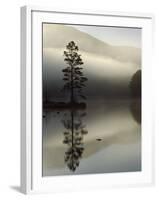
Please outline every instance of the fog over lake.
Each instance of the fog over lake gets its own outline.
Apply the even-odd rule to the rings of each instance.
[[[132,97],[131,93],[130,84],[133,76],[137,71],[141,69],[141,29],[133,29],[131,34],[131,28],[124,28],[85,26],[78,26],[51,24],[43,24],[43,102],[69,102],[69,96],[67,92],[61,92],[64,84],[62,71],[66,66],[64,59],[64,51],[67,45],[70,41],[74,41],[79,48],[79,52],[84,63],[81,67],[83,67],[83,73],[89,80],[85,83],[86,87],[83,90],[86,97],[86,108],[74,110],[70,109],[43,109],[43,176],[82,174],[99,173],[126,172],[141,171],[141,124],[137,119],[141,112],[141,96]],[[79,165],[75,171],[71,171],[66,164],[65,158],[68,152],[68,145],[64,143],[65,137],[64,133],[69,129],[64,123],[71,123],[75,126],[80,123],[81,130],[85,129],[87,132],[82,138],[83,149],[81,158],[79,160]],[[116,33],[116,39],[114,33]]]

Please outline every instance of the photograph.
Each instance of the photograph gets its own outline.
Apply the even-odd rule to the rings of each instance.
[[[77,24],[51,23],[43,22],[42,25],[42,114],[42,177],[55,176],[88,174],[138,172],[142,170],[142,154],[141,150],[142,144],[141,124],[142,119],[141,114],[142,97],[141,92],[142,84],[142,28],[138,27],[89,25]]]

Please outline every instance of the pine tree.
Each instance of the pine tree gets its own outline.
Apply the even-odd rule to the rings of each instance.
[[[82,71],[83,68],[80,66],[84,64],[81,58],[81,55],[79,54],[78,53],[79,50],[77,45],[76,45],[74,41],[70,41],[66,47],[66,51],[64,51],[64,57],[65,55],[64,61],[66,62],[67,66],[66,68],[61,71],[65,74],[64,75],[63,79],[65,82],[64,87],[63,89],[68,91],[70,94],[70,101],[71,103],[75,103],[76,102],[78,97],[83,98],[81,99],[86,99],[85,94],[84,96],[82,92],[82,88],[86,86],[84,83],[88,80],[84,75]]]

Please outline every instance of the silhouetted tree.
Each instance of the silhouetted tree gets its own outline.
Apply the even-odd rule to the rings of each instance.
[[[86,99],[82,92],[82,88],[85,87],[85,81],[87,81],[87,79],[84,75],[82,71],[83,67],[79,67],[84,64],[81,58],[81,56],[82,55],[78,54],[78,47],[75,43],[74,41],[70,41],[66,47],[66,51],[64,51],[64,56],[65,56],[64,60],[67,64],[67,66],[66,68],[62,70],[64,74],[64,76],[63,80],[66,82],[63,89],[69,91],[70,95],[70,102],[73,103],[76,101],[75,97],[77,96],[81,98]]]

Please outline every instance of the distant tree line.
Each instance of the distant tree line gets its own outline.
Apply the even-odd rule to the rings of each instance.
[[[130,82],[130,86],[129,84],[130,88],[132,97],[141,97],[141,70],[140,70],[136,71],[136,72],[132,77],[131,81]]]

